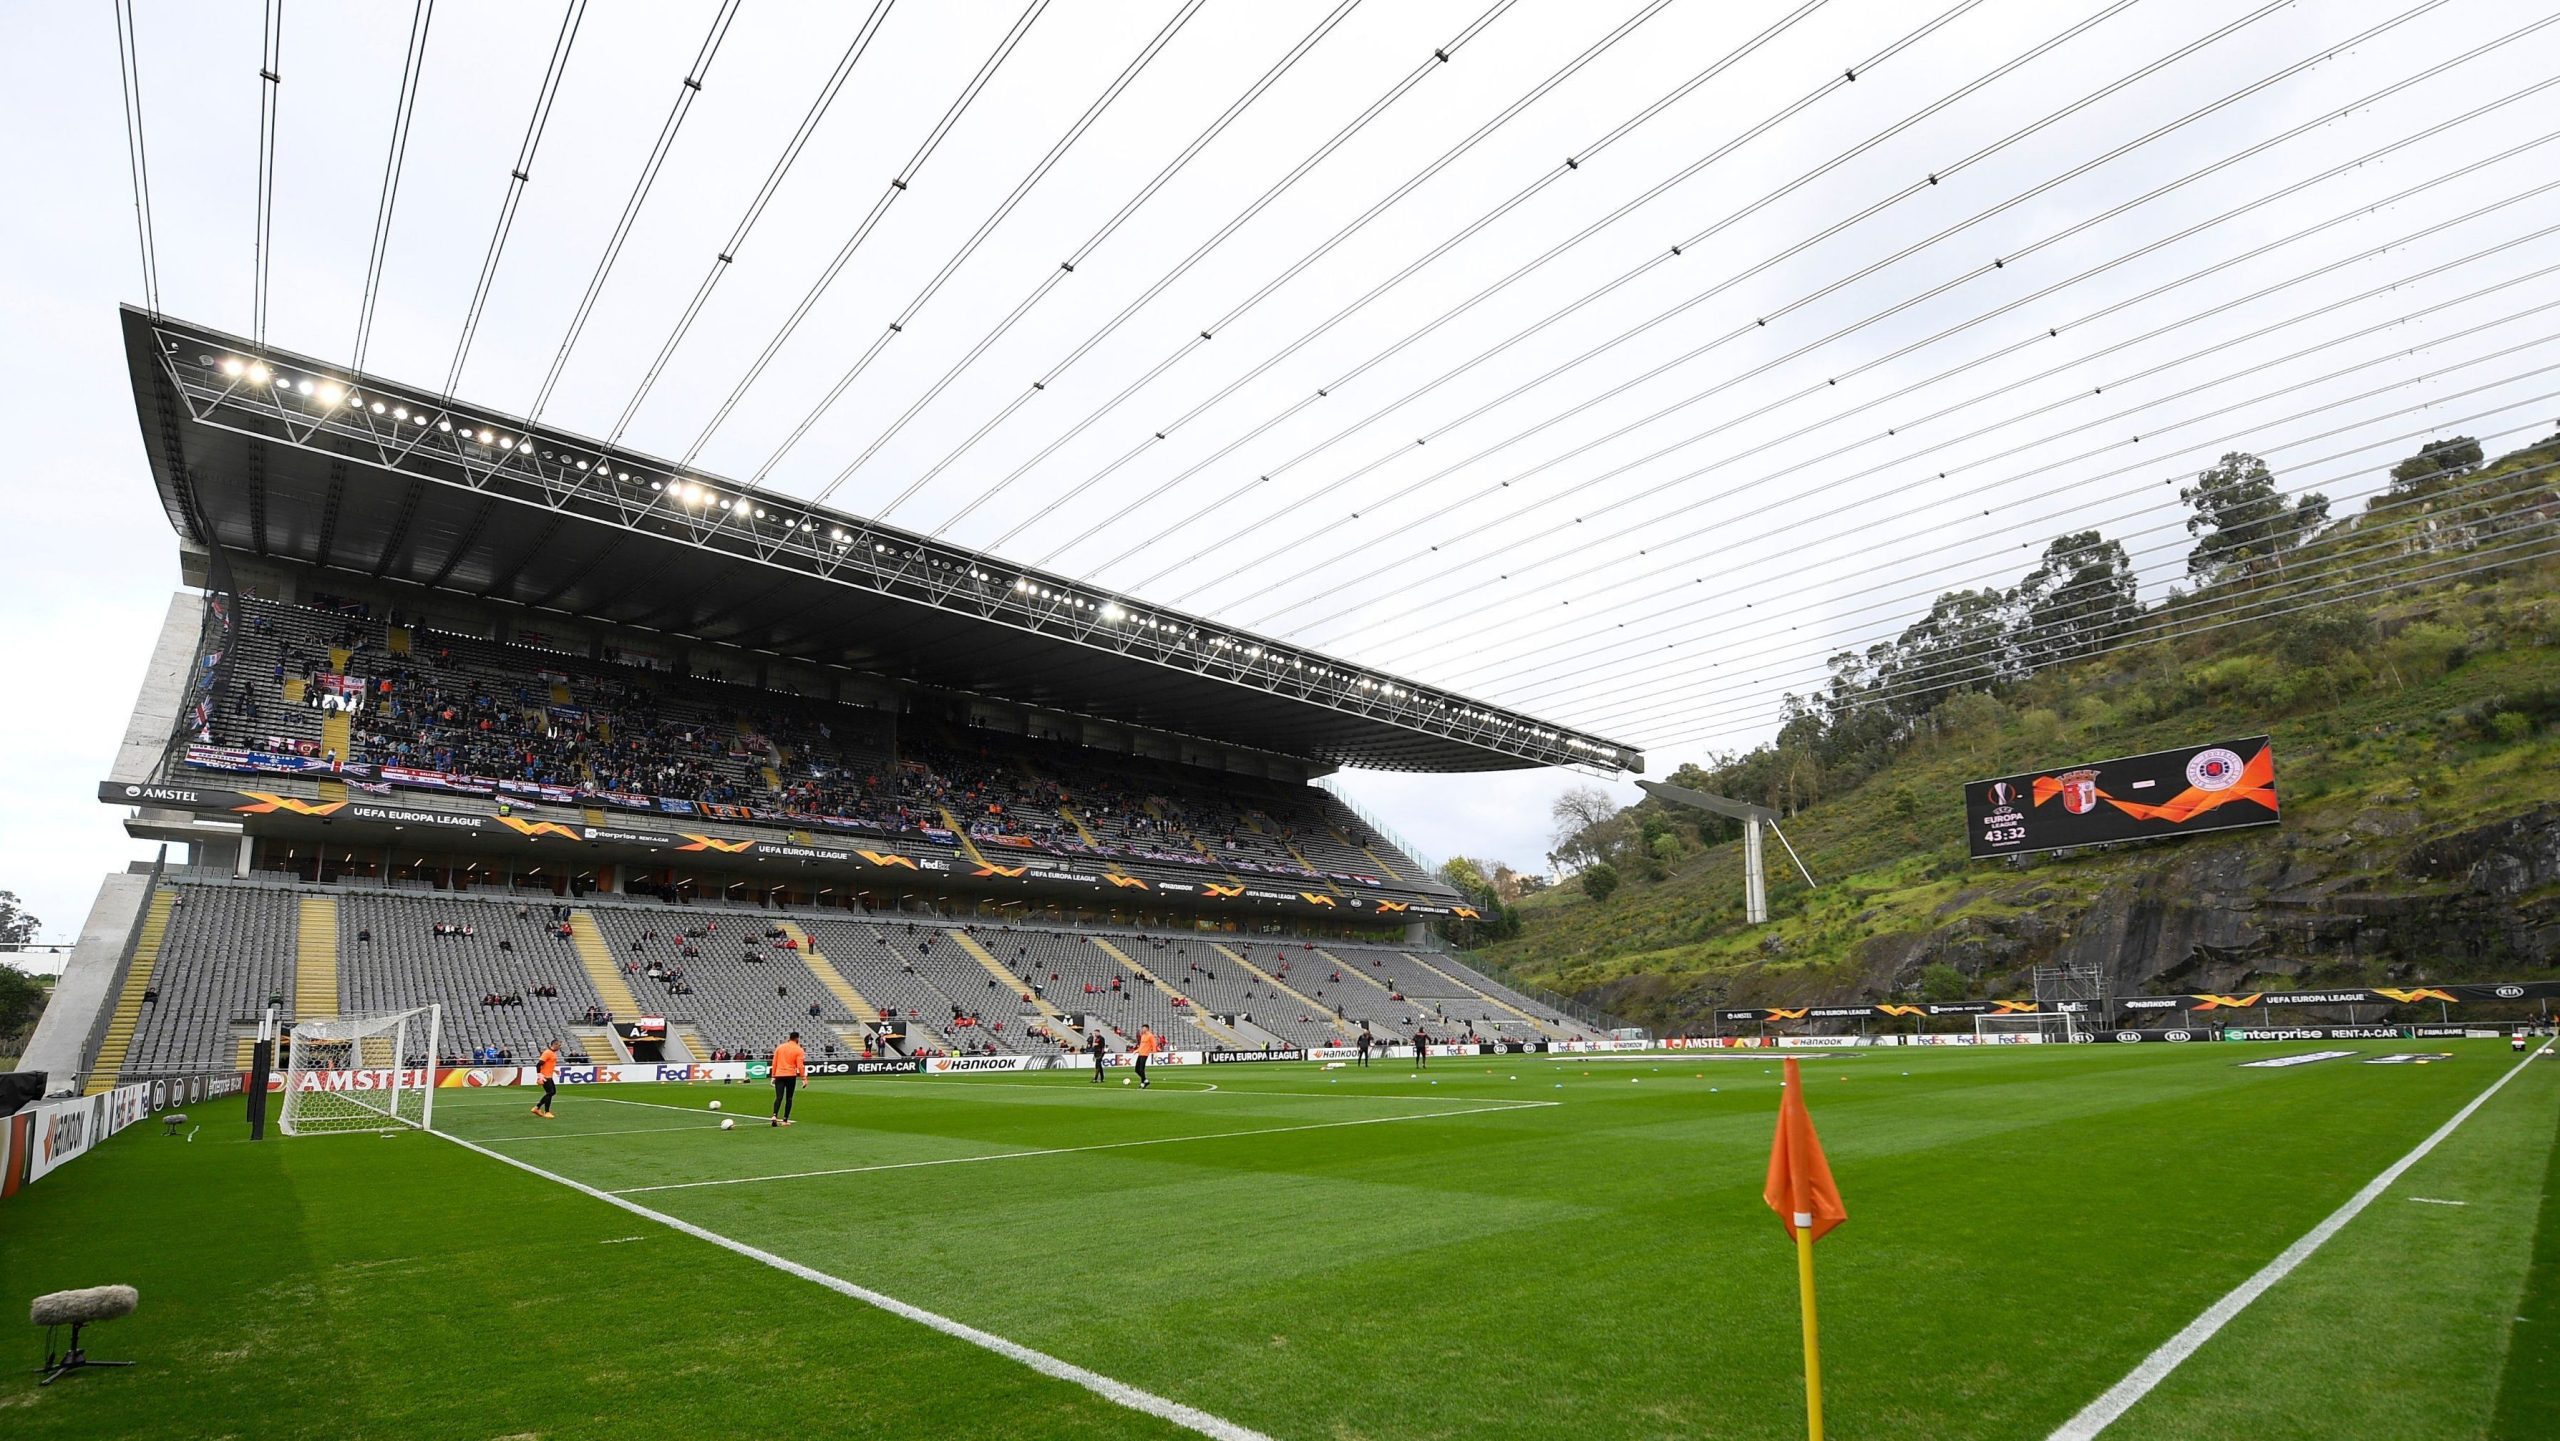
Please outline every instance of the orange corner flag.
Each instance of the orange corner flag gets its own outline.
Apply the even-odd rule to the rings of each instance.
[[[1817,1240],[1848,1217],[1803,1099],[1797,1060],[1789,1059],[1784,1062],[1784,1091],[1764,1192],[1765,1203],[1778,1214],[1791,1236],[1801,1228]]]
[[[1803,1100],[1798,1061],[1785,1060],[1782,1101],[1763,1200],[1778,1213],[1797,1250],[1802,1337],[1804,1349],[1809,1441],[1824,1441],[1813,1251],[1814,1242],[1846,1219],[1846,1212]]]

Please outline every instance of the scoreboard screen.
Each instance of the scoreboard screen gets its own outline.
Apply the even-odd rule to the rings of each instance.
[[[1970,855],[1978,858],[2275,824],[2280,820],[2269,737],[2260,736],[1974,782],[1964,788]]]

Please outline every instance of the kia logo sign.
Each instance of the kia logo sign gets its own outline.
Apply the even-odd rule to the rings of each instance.
[[[2192,1038],[2191,1033],[2182,1030],[2168,1032],[2167,1040],[2173,1043],[2187,1042]]]
[[[2501,985],[2495,989],[2495,996],[2504,999],[2519,999],[2525,994],[2523,986],[2513,985]]]
[[[2142,1038],[2138,1031],[2125,1030],[2115,1033],[2114,1039],[2120,1043],[2138,1043]]]

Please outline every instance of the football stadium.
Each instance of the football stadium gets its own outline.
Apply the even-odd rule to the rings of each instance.
[[[16,430],[100,435],[27,525],[26,615],[95,665],[19,664],[20,752],[92,758],[14,771],[9,867],[77,876],[75,929],[1,911],[0,1295],[30,1308],[0,1398],[9,1438],[828,1436],[2335,1438],[2560,1438],[2560,440],[2550,430],[2551,198],[2547,14],[2476,0],[2329,7],[1544,4],[774,5],[174,9],[112,0],[112,25],[15,20],[67,108],[65,294],[28,331],[66,358]],[[78,504],[141,519],[93,550],[59,519]]]

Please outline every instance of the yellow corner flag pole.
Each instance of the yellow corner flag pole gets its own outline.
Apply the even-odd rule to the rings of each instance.
[[[1799,1272],[1809,1441],[1824,1441],[1814,1263],[1814,1240],[1809,1217],[1799,1217],[1799,1224],[1794,1228]]]
[[[1798,1062],[1791,1057],[1784,1062],[1783,1096],[1763,1200],[1779,1217],[1796,1245],[1805,1367],[1808,1431],[1811,1441],[1823,1441],[1823,1426],[1814,1262],[1814,1242],[1846,1219],[1845,1207],[1804,1104]]]

